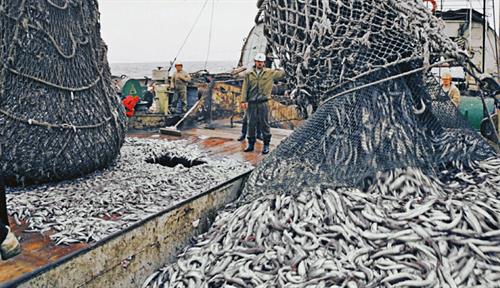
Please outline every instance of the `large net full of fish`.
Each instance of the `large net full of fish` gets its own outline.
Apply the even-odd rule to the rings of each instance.
[[[466,60],[457,45],[442,33],[443,24],[426,9],[420,0],[406,1],[363,1],[351,0],[329,1],[288,1],[268,0],[262,6],[267,35],[275,52],[279,56],[295,90],[293,94],[303,107],[312,106],[316,111],[309,120],[286,140],[254,173],[249,190],[258,190],[263,187],[287,191],[289,187],[322,181],[350,185],[358,184],[378,171],[407,167],[429,167],[436,164],[456,161],[480,160],[491,155],[491,150],[467,124],[433,77],[427,77],[428,67],[445,59],[453,60],[452,64],[461,64]]]
[[[194,246],[186,248],[175,263],[159,270],[146,279],[144,287],[187,287],[497,287],[500,279],[500,160],[476,132],[472,131],[434,79],[426,76],[430,66],[440,62],[464,63],[466,59],[455,44],[442,33],[443,25],[418,0],[303,0],[297,1],[265,0],[259,2],[268,40],[279,57],[295,89],[293,94],[305,109],[311,105],[316,112],[257,167],[250,177],[238,204],[221,213],[207,233],[199,236]]]
[[[106,166],[116,157],[123,142],[125,130],[125,119],[120,104],[111,87],[110,74],[106,56],[106,47],[101,38],[97,1],[65,0],[0,0],[1,73],[0,78],[0,131],[3,143],[2,168],[8,182],[19,184],[33,182],[41,182],[76,177]]]

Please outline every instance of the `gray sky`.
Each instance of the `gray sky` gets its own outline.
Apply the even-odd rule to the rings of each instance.
[[[169,61],[174,58],[194,23],[196,18],[206,0],[98,0],[100,6],[101,18],[102,36],[109,47],[108,60],[113,63],[122,62],[148,62]],[[216,0],[215,4],[211,52],[209,60],[213,61],[226,60],[238,60],[243,41],[254,24],[254,18],[257,12],[256,0]],[[205,8],[201,17],[179,57],[182,61],[204,61],[208,50],[209,27],[212,8],[212,1],[210,0]]]
[[[109,47],[108,59],[111,63],[128,62],[165,62],[173,59],[184,41],[203,5],[206,0],[98,0],[100,6],[102,35]],[[238,60],[243,41],[254,24],[254,18],[257,12],[256,4],[257,0],[215,0],[215,4],[212,40],[212,45],[209,60],[214,61],[226,60],[231,61]],[[210,18],[212,9],[212,0],[210,0],[178,59],[185,61],[205,61],[208,47],[209,29]],[[470,1],[460,0],[443,0],[445,9],[456,9],[467,5]],[[497,28],[499,24],[500,0],[494,0],[497,13]],[[478,8],[482,7],[482,0],[471,0],[473,7]],[[492,0],[487,0],[490,16],[492,16]],[[439,5],[442,0],[437,0]]]

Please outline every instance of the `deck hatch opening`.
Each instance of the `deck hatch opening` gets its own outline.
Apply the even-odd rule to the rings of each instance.
[[[156,164],[164,166],[173,168],[180,164],[186,168],[190,168],[201,165],[206,164],[207,162],[199,160],[199,159],[190,160],[184,157],[178,157],[167,154],[164,155],[159,157],[155,157],[147,159],[146,162],[150,164]]]

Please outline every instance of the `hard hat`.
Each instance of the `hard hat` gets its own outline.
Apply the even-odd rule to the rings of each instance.
[[[255,61],[259,61],[264,62],[266,61],[266,55],[263,53],[257,53],[254,59]]]

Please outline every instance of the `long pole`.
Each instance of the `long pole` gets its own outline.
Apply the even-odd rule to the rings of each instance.
[[[486,0],[483,0],[483,16],[484,20],[483,25],[483,43],[482,62],[482,71],[483,73],[487,72],[485,71],[486,49],[486,41],[488,24],[487,20],[486,9],[486,4],[487,4]]]

